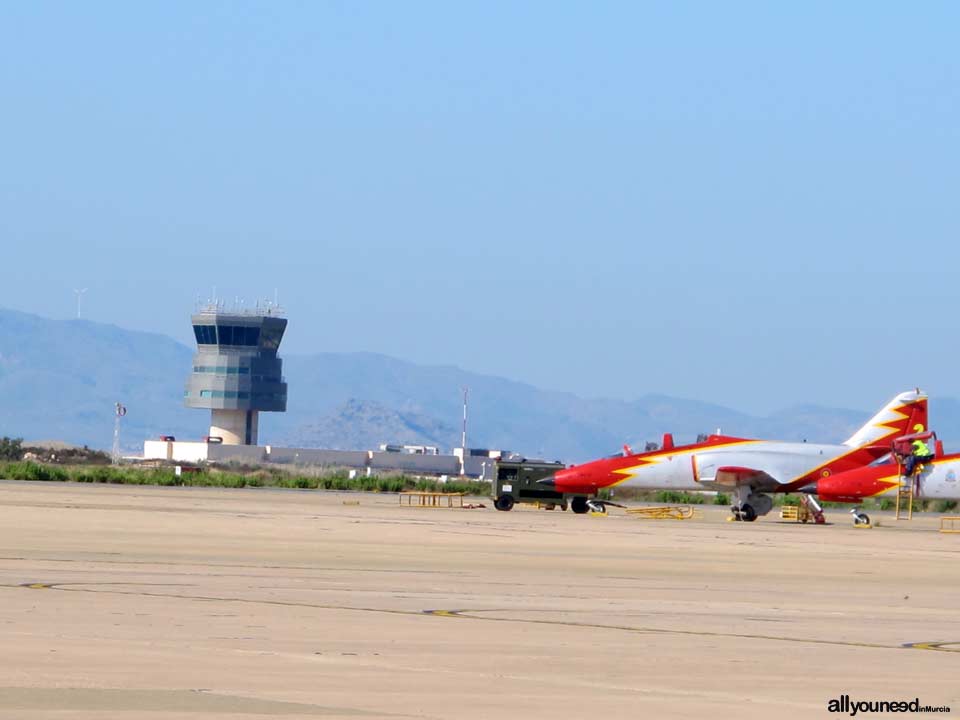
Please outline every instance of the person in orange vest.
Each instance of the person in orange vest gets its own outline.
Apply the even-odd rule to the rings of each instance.
[[[929,447],[920,439],[918,438],[913,440],[911,444],[912,450],[911,454],[906,458],[905,469],[906,477],[911,477],[916,469],[917,465],[921,465],[934,459],[934,455],[930,451]],[[914,433],[918,434],[924,432],[924,426],[921,424],[916,424],[913,428]]]

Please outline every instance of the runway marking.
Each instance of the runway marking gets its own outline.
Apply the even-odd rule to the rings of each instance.
[[[0,588],[25,589],[38,589],[97,594],[109,594],[214,602],[225,602],[288,607],[294,607],[402,615],[415,616],[424,616],[423,611],[364,607],[276,600],[242,598],[139,591],[128,591],[113,589],[97,589],[90,587],[70,587],[76,583],[21,583],[19,584],[0,584]],[[81,585],[151,585],[165,587],[173,586],[168,583],[137,583],[133,582],[101,583],[85,582]]]
[[[938,650],[948,652],[960,652],[943,646],[960,643],[943,642],[937,643],[911,643],[899,645],[758,634],[687,630],[568,621],[537,618],[510,618],[485,616],[479,613],[506,612],[510,610],[496,609],[481,610],[461,609],[404,610],[288,601],[139,591],[110,589],[97,589],[89,587],[72,587],[73,583],[34,583],[0,586],[10,588],[56,590],[66,592],[99,593],[213,602],[226,602],[299,608],[335,610],[395,615],[435,617],[492,622],[547,625],[619,631],[632,633],[761,640],[802,644],[825,645],[889,650],[912,649]],[[136,583],[102,583],[106,585],[133,585]]]
[[[889,645],[874,643],[779,636],[760,634],[732,633],[713,631],[702,631],[611,625],[573,621],[536,619],[485,617],[474,613],[507,612],[506,610],[472,610],[468,609],[456,610],[444,609],[440,610],[425,610],[424,614],[441,617],[492,621],[496,622],[542,624],[595,629],[609,629],[640,633],[763,640],[798,643],[804,644],[830,645],[879,649],[926,649],[960,653],[960,649],[950,649],[939,646],[959,643],[908,643],[900,645]]]
[[[939,642],[930,642],[908,643],[903,644],[904,648],[918,649],[945,652],[960,653],[960,641],[941,641]],[[955,647],[944,647],[946,646],[957,646]]]

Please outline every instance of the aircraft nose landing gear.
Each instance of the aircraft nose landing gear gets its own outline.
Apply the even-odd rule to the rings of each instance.
[[[598,513],[607,513],[606,503],[593,499],[587,499],[587,506],[591,512]]]
[[[854,526],[870,526],[871,522],[869,516],[858,508],[852,508],[850,511],[853,517],[853,522]]]

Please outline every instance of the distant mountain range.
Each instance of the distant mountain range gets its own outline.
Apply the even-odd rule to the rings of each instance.
[[[469,445],[510,449],[529,455],[575,462],[615,452],[626,442],[637,448],[671,430],[679,441],[721,428],[725,434],[792,440],[837,441],[844,439],[900,388],[884,388],[875,408],[860,411],[812,406],[792,407],[763,418],[707,403],[652,394],[636,400],[586,399],[568,393],[541,390],[529,384],[468,372],[452,366],[423,366],[372,353],[325,353],[307,356],[287,355],[280,351],[289,388],[288,413],[261,416],[261,443],[334,448],[371,448],[382,442],[432,444],[448,449],[460,444],[461,387],[470,387]],[[52,320],[9,310],[0,310],[0,434],[109,448],[112,442],[114,402],[121,400],[129,409],[123,425],[123,445],[130,449],[142,448],[142,440],[164,434],[196,439],[205,434],[209,418],[202,412],[183,408],[183,385],[191,367],[192,349],[162,335],[129,330],[83,320]],[[935,396],[931,402],[931,418],[941,437],[960,439],[960,401]]]

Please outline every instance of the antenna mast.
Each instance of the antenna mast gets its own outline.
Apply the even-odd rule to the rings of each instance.
[[[468,399],[469,387],[462,387],[463,399],[463,414],[462,425],[461,446],[460,469],[460,476],[465,475],[465,469],[467,453],[467,428],[468,406]]]
[[[461,446],[466,453],[467,441],[467,429],[468,407],[468,399],[469,387],[462,387],[463,397],[463,414],[462,431]]]

